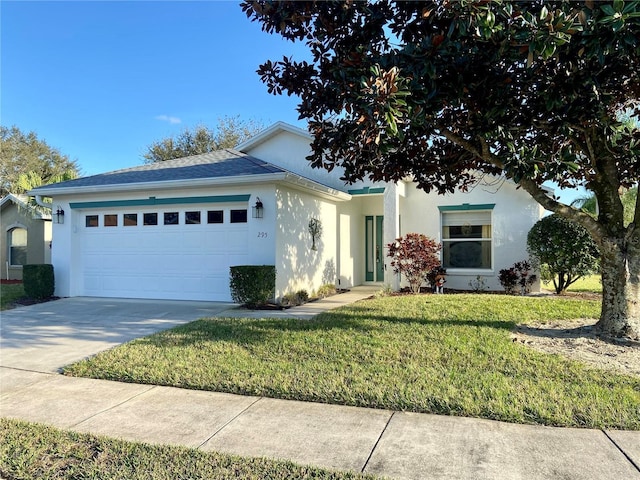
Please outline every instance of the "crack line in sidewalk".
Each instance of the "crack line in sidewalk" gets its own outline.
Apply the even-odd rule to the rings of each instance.
[[[637,464],[635,462],[618,444],[605,430],[601,430],[603,433],[613,444],[623,455],[633,466],[639,473],[640,471],[640,466]]]
[[[362,468],[360,473],[364,473],[364,472],[376,449],[388,427],[393,417],[395,416],[396,412],[394,411],[389,418],[386,423],[383,429],[375,443],[369,455]]]
[[[236,419],[243,414],[250,408],[265,397],[259,397],[253,402],[224,424],[196,448],[201,448],[208,442],[212,439],[219,433]]]
[[[92,415],[70,426],[69,428],[74,428],[91,419],[97,416],[114,409],[140,396],[149,392],[154,389],[159,388],[156,384],[147,389],[139,393],[134,395],[119,403],[111,406],[100,411],[95,413]],[[78,378],[83,378],[81,377],[75,377]]]

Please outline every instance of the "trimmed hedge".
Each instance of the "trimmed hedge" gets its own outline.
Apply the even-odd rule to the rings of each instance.
[[[275,297],[276,268],[272,265],[243,265],[230,267],[230,285],[231,295],[234,302],[242,304],[249,307],[255,307],[266,304]]]
[[[42,299],[49,298],[54,295],[55,287],[55,283],[53,265],[49,264],[28,264],[23,266],[23,286],[25,294],[28,298]]]

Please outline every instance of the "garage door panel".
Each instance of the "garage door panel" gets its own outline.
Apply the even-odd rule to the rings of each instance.
[[[81,247],[82,279],[80,287],[83,295],[115,297],[225,301],[230,300],[229,283],[229,266],[247,263],[248,233],[247,224],[219,224],[136,226],[123,226],[120,221],[117,227],[81,228]],[[181,223],[185,215],[181,214]]]

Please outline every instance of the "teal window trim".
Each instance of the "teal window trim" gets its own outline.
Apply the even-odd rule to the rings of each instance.
[[[472,204],[464,203],[460,205],[442,206],[438,206],[439,212],[456,211],[463,211],[486,210],[491,210],[495,208],[495,204]]]
[[[383,194],[385,190],[385,187],[378,187],[374,188],[368,187],[364,187],[360,189],[358,189],[348,190],[348,193],[352,195],[356,195],[377,194]]]
[[[149,206],[171,205],[186,204],[215,203],[248,202],[251,196],[250,194],[241,194],[237,195],[200,196],[196,197],[184,197],[162,198],[150,197],[147,199],[121,200],[84,202],[74,202],[69,204],[71,209],[105,208],[120,207]]]

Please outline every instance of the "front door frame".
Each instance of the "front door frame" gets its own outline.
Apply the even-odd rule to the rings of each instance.
[[[383,232],[384,216],[380,215],[372,216],[365,216],[365,281],[372,282],[384,282],[384,246],[383,242],[384,237]]]

